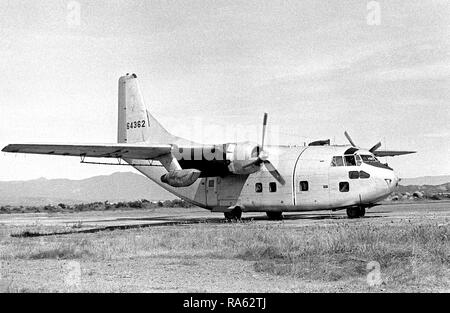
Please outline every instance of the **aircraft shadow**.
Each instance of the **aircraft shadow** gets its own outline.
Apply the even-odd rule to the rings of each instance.
[[[175,220],[165,217],[161,217],[157,218],[137,218],[133,219],[131,218],[128,220],[145,220],[152,221],[156,220],[157,222],[153,223],[141,224],[115,225],[112,225],[73,230],[56,232],[47,232],[43,233],[39,232],[33,232],[27,231],[17,234],[11,234],[10,237],[25,238],[34,237],[49,236],[66,235],[84,233],[95,233],[105,231],[135,229],[153,227],[169,226],[184,225],[206,223],[216,223],[218,224],[223,223],[228,223],[222,218],[203,218],[195,219],[179,220],[173,221]],[[113,220],[98,220],[94,222],[111,222],[117,221],[115,219]],[[116,219],[119,220],[124,220],[122,219]],[[88,221],[93,222],[95,221]]]
[[[310,220],[338,220],[343,219],[341,220],[346,220],[349,218],[345,215],[344,215],[322,214],[294,214],[290,215],[286,215],[282,218],[285,220],[303,220],[301,219]],[[353,220],[362,220],[370,218],[375,218],[384,217],[380,215],[367,215],[362,218]]]
[[[134,220],[137,221],[148,221],[151,223],[139,224],[117,225],[112,225],[70,230],[68,231],[44,233],[27,231],[17,234],[11,234],[10,237],[28,238],[32,237],[51,236],[65,235],[85,233],[95,233],[105,231],[136,229],[152,227],[177,226],[184,226],[196,224],[218,224],[241,223],[250,223],[256,221],[269,221],[268,218],[264,215],[259,216],[245,217],[238,222],[232,221],[227,221],[222,217],[209,217],[193,218],[174,220],[172,216],[161,217],[123,218],[114,219],[89,221],[87,222],[108,222]],[[344,215],[322,214],[292,214],[290,215],[285,215],[283,220],[344,220],[348,218]],[[377,218],[383,216],[377,215],[370,215],[358,220],[362,221],[368,218]],[[270,221],[271,222],[278,222],[276,221]]]

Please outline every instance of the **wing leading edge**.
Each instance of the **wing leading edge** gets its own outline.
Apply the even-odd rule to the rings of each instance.
[[[169,172],[174,169],[196,169],[201,171],[201,177],[212,176],[225,176],[230,174],[225,153],[226,149],[222,146],[202,145],[178,146],[174,144],[126,144],[120,143],[118,144],[11,144],[6,146],[1,150],[4,152],[33,154],[86,157],[103,158],[116,158],[142,160],[156,160],[162,163]],[[208,158],[203,154],[208,151]],[[174,161],[175,167],[171,165]],[[216,152],[211,154],[211,150]],[[181,153],[176,151],[185,151]]]
[[[3,152],[20,153],[69,156],[84,156],[88,157],[123,158],[142,159],[147,160],[152,159],[156,159],[166,154],[171,153],[172,145],[160,145],[106,144],[87,144],[72,144],[68,145],[64,144],[10,144],[2,149]]]

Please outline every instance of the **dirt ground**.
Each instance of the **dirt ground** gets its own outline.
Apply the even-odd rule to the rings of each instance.
[[[255,270],[255,260],[229,256],[229,245],[210,247],[208,243],[216,232],[226,240],[236,240],[223,235],[249,228],[287,230],[301,229],[307,231],[316,227],[336,226],[343,227],[381,225],[394,226],[409,225],[433,225],[437,227],[447,227],[450,223],[450,202],[421,202],[399,203],[379,206],[368,211],[365,218],[352,220],[347,219],[345,212],[310,212],[285,214],[284,221],[268,221],[263,213],[245,213],[241,223],[225,223],[222,214],[209,212],[199,208],[186,209],[176,208],[170,209],[164,208],[147,211],[139,210],[106,212],[0,214],[0,291],[15,292],[214,292],[400,292],[404,291],[423,292],[430,291],[437,292],[450,292],[450,271],[448,267],[444,268],[444,281],[436,284],[428,278],[411,285],[368,284],[367,275],[343,277],[336,280],[319,280],[291,275],[281,275]],[[186,240],[185,236],[198,236],[200,242],[197,247],[194,239]]]

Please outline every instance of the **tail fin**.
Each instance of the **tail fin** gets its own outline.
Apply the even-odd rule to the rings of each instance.
[[[138,85],[136,74],[126,75],[119,78],[118,95],[118,143],[137,143],[141,142],[154,143],[166,143],[171,141],[174,137],[148,112]]]

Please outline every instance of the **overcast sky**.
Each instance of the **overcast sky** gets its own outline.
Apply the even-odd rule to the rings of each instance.
[[[137,73],[149,111],[173,133],[206,143],[251,139],[258,140],[263,112],[269,112],[270,143],[301,144],[313,140],[330,138],[336,144],[348,143],[342,133],[347,130],[358,145],[369,148],[381,139],[386,149],[418,150],[418,154],[386,159],[401,177],[450,174],[450,1],[272,1],[184,1],[165,0],[143,1],[0,1],[0,147],[10,143],[34,142],[81,143],[108,143],[116,141],[117,115],[117,79],[125,73]],[[78,179],[132,168],[78,164],[80,159],[73,157],[18,155],[0,153],[0,180],[18,180],[42,177]]]

